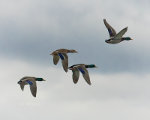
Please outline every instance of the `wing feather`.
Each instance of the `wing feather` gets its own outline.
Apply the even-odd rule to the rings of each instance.
[[[23,83],[21,83],[19,84],[22,91],[24,90],[24,88],[25,84]]]
[[[37,86],[35,81],[33,79],[32,83],[34,84],[30,85],[30,89],[33,96],[36,97],[37,90]]]
[[[75,68],[71,71],[73,72],[72,79],[73,77],[73,82],[76,84],[78,82],[80,73],[79,74],[79,70],[76,68]]]
[[[58,62],[60,57],[57,55],[53,55],[53,62],[56,66]]]
[[[82,70],[84,70],[81,72],[86,82],[87,82],[89,85],[91,85],[91,81],[90,81],[89,73],[88,73],[88,70],[85,68],[85,66],[82,65],[82,66],[79,66],[78,69],[81,68]],[[83,72],[83,71],[85,71]]]
[[[107,23],[106,19],[103,20],[105,25],[108,30],[110,37],[114,37],[116,34],[116,32],[114,28]]]
[[[114,39],[121,39],[123,35],[127,32],[128,27],[127,27],[123,29],[116,35],[115,35]]]
[[[65,72],[68,72],[68,55],[65,53],[60,53],[64,56],[64,60],[62,60],[62,65]]]

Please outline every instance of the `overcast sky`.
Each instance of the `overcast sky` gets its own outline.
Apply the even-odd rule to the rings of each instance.
[[[150,93],[149,95],[150,86],[150,63],[149,65],[150,58],[150,44],[149,35],[150,17],[149,13],[150,9],[150,0],[144,0],[143,1],[137,0],[72,0],[0,0],[0,67],[1,65],[0,74],[1,84],[0,91],[1,95],[0,104],[0,119],[8,120],[12,119],[17,120],[25,120],[29,119],[46,120],[52,119],[53,120],[85,120],[141,120],[150,120]],[[51,52],[60,48],[76,49],[79,53],[75,54],[69,54],[69,65],[81,63],[89,64],[94,63],[99,67],[94,69],[89,69],[92,85],[90,86],[86,83],[81,75],[79,81],[76,85],[72,82],[72,72],[65,73],[60,62],[57,66],[53,65],[52,56],[49,55]],[[109,38],[108,32],[103,22],[104,17],[114,28],[117,32],[128,26],[128,30],[125,36],[129,36],[135,40],[122,42],[120,44],[112,45],[105,43],[105,40]],[[42,77],[48,81],[37,83],[38,88],[37,97],[33,99],[28,86],[25,86],[25,90],[22,92],[17,82],[24,76],[29,76]]]

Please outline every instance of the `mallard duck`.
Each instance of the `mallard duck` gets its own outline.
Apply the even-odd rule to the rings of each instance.
[[[96,68],[96,65],[92,64],[88,65],[84,64],[76,64],[71,66],[70,65],[69,69],[72,70],[73,76],[72,74],[73,82],[76,84],[78,82],[79,76],[79,70],[81,72],[86,82],[90,85],[91,85],[91,83],[89,75],[87,68]]]
[[[71,50],[65,49],[60,49],[56,50],[49,55],[52,55],[53,57],[53,62],[56,66],[59,60],[59,57],[62,61],[62,65],[65,72],[68,72],[68,57],[67,53],[77,53],[77,51],[76,50],[72,50],[71,48]]]
[[[127,31],[128,27],[127,27],[123,29],[118,33],[116,35],[116,30],[115,32],[114,28],[112,28],[107,22],[105,18],[104,20],[103,20],[105,25],[108,30],[110,37],[110,38],[111,39],[105,40],[106,43],[115,44],[119,43],[125,40],[127,41],[132,40],[134,40],[129,37],[122,37]]]
[[[20,86],[23,92],[24,88],[24,86],[27,85],[31,86],[30,87],[31,92],[34,97],[36,97],[37,89],[36,81],[46,81],[42,78],[39,78],[26,76],[24,77],[22,79],[21,78],[19,82],[18,80],[18,83]]]

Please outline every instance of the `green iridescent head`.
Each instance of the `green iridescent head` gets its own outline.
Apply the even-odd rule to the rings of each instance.
[[[36,81],[46,81],[42,78],[36,78]]]
[[[89,64],[91,65],[85,65],[86,68],[94,68],[98,67],[94,64]]]
[[[123,37],[123,40],[134,40],[129,37]]]

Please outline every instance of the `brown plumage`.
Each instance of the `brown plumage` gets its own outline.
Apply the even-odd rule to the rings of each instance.
[[[23,92],[24,88],[24,86],[27,85],[31,86],[30,87],[31,92],[34,97],[36,97],[37,89],[36,81],[46,81],[42,78],[39,78],[26,76],[24,77],[19,81],[18,82],[18,83],[20,86]]]
[[[71,50],[67,49],[60,49],[53,51],[50,55],[54,56],[53,57],[53,62],[56,66],[58,62],[61,57],[61,59],[63,68],[65,72],[68,72],[68,57],[67,53],[77,53],[77,51],[72,49]]]

